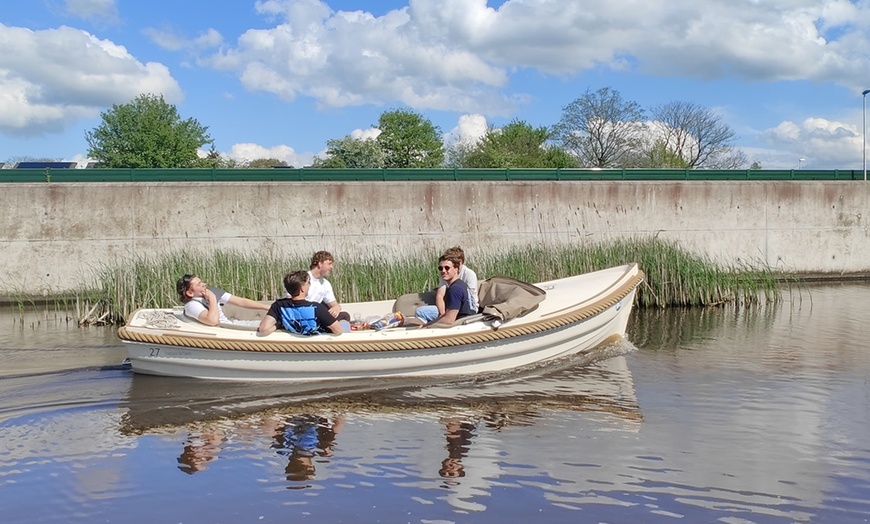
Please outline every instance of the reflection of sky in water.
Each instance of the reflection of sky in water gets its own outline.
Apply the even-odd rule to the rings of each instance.
[[[304,395],[275,385],[252,387],[139,379],[122,370],[90,368],[84,370],[0,379],[0,505],[16,519],[52,522],[113,520],[122,514],[142,522],[281,521],[304,516],[327,522],[344,521],[481,522],[528,520],[554,522],[604,521],[609,522],[862,522],[870,510],[870,449],[866,437],[870,428],[870,328],[865,319],[870,286],[813,288],[811,301],[745,311],[718,309],[683,312],[641,312],[632,328],[636,352],[591,366],[555,369],[546,374],[360,392],[345,398],[318,396],[303,409],[292,401]],[[280,445],[289,423],[315,414],[332,432],[328,453],[307,443],[305,454]],[[307,458],[303,476],[289,460]],[[249,413],[235,410],[242,405],[262,406]],[[197,466],[185,472],[184,459]]]

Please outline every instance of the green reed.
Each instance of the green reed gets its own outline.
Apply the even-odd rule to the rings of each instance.
[[[497,275],[504,275],[531,282],[551,280],[636,261],[647,276],[637,294],[636,302],[639,307],[705,306],[734,303],[743,305],[779,299],[779,283],[785,276],[768,268],[747,263],[723,267],[706,258],[686,251],[673,242],[652,238],[589,244],[518,247],[497,252],[466,252],[468,265],[477,272],[479,279]],[[152,257],[142,257],[120,264],[98,268],[93,275],[93,281],[76,294],[75,307],[82,323],[101,323],[120,322],[137,308],[173,307],[179,304],[174,282],[185,273],[194,273],[209,285],[224,288],[234,294],[257,300],[272,300],[284,294],[282,278],[289,271],[308,268],[308,258],[295,256],[252,254],[229,250],[220,250],[211,253],[197,252],[174,253]],[[430,289],[437,284],[437,253],[421,254],[396,260],[374,255],[347,260],[338,256],[330,279],[341,302],[352,302],[391,299],[402,294]]]

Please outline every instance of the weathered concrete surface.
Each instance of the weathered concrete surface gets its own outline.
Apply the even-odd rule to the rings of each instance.
[[[870,271],[870,223],[864,215],[870,208],[870,184],[851,182],[560,182],[494,182],[196,183],[120,183],[0,184],[0,204],[4,210],[0,224],[0,293],[54,294],[74,288],[91,279],[95,268],[134,257],[151,256],[178,250],[238,249],[246,252],[305,254],[325,248],[340,257],[391,256],[436,252],[459,243],[470,254],[521,245],[602,241],[618,237],[658,237],[678,240],[682,246],[724,263],[746,261],[801,273],[853,273]]]

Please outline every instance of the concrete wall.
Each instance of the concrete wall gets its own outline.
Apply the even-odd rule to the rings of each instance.
[[[112,183],[0,184],[0,204],[4,210],[0,223],[0,293],[58,293],[86,282],[95,268],[133,257],[155,255],[185,249],[233,248],[254,253],[308,253],[327,248],[339,257],[435,253],[453,244],[463,245],[472,260],[476,252],[520,245],[601,241],[613,238],[657,236],[677,240],[682,246],[725,263],[744,261],[805,273],[849,273],[870,271],[870,222],[864,215],[870,208],[870,184],[859,182],[478,182],[185,183]]]

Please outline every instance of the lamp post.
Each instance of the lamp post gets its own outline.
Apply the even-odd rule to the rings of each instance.
[[[801,170],[802,168],[802,163],[806,161],[805,160],[804,158],[800,158],[799,161],[799,165],[798,169]]]
[[[866,181],[867,179],[866,145],[866,95],[870,92],[870,88],[862,92],[863,105],[862,116],[862,122],[863,140],[862,147],[863,169],[863,180]]]

